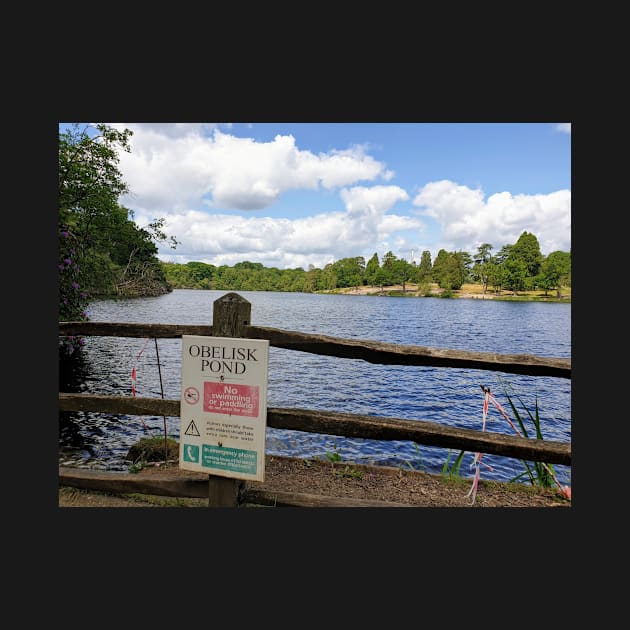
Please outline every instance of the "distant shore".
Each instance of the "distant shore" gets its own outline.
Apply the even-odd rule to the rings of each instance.
[[[451,291],[451,298],[460,298],[494,300],[571,302],[571,290],[569,286],[562,288],[561,297],[558,297],[556,291],[549,291],[547,296],[542,290],[530,291],[519,291],[515,296],[513,291],[504,290],[497,292],[488,289],[485,294],[481,285],[473,284],[464,284],[461,289]],[[434,283],[429,286],[428,293],[424,287],[420,292],[417,284],[411,283],[405,285],[405,292],[401,284],[380,287],[376,286],[366,286],[342,288],[324,291],[318,293],[351,295],[397,297],[441,297],[444,291]]]

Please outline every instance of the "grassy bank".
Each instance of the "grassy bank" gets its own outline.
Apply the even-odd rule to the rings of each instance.
[[[502,290],[497,292],[488,289],[484,295],[483,288],[480,284],[464,284],[459,290],[447,291],[441,290],[435,282],[427,286],[421,286],[412,283],[406,284],[404,292],[402,285],[393,285],[381,287],[375,286],[366,286],[346,288],[340,288],[327,291],[322,291],[318,293],[334,294],[380,296],[395,297],[429,297],[487,299],[511,301],[537,301],[571,303],[571,287],[562,287],[561,297],[557,297],[556,291],[550,292],[546,295],[544,290],[526,291],[520,291],[515,295],[513,291]]]

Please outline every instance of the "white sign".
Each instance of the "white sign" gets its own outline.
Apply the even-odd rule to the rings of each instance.
[[[182,335],[182,389],[180,419],[180,443],[179,468],[226,477],[260,481],[264,481],[269,341],[219,337]]]

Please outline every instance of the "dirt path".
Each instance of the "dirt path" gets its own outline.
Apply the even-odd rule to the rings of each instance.
[[[251,487],[268,492],[288,492],[366,500],[382,501],[417,507],[569,507],[572,503],[553,488],[545,489],[525,485],[481,480],[474,505],[468,495],[471,485],[471,479],[457,479],[449,480],[441,476],[392,467],[359,465],[348,462],[331,462],[274,456],[267,456],[264,483],[251,483]],[[116,496],[67,488],[59,488],[59,507],[207,507],[207,501],[200,499],[175,499],[163,497]],[[137,475],[144,476],[165,474],[208,479],[206,474],[180,470],[176,463],[166,466],[145,468]]]

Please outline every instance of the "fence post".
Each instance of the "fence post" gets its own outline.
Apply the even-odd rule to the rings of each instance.
[[[229,292],[213,302],[213,336],[224,337],[243,337],[244,327],[250,325],[251,319],[251,303],[235,292]],[[208,499],[208,507],[237,507],[239,501],[238,496],[242,480],[209,474]]]

